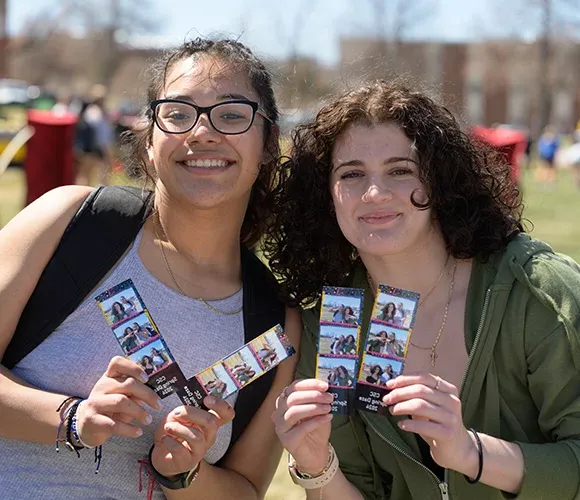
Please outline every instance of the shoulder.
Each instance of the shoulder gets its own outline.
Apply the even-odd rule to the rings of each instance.
[[[571,258],[563,254],[554,252],[550,246],[543,242],[529,238],[526,234],[521,236],[516,242],[511,242],[502,258],[504,268],[509,268],[515,279],[510,303],[516,317],[524,320],[525,341],[530,350],[563,326],[569,337],[578,337],[580,324],[580,266]]]
[[[50,191],[26,207],[7,224],[2,230],[2,234],[15,237],[19,234],[29,240],[44,235],[48,236],[52,240],[59,240],[67,225],[78,210],[93,188],[85,186],[63,186]]]

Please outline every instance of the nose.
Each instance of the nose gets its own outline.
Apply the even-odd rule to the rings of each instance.
[[[391,190],[386,182],[379,180],[372,180],[369,184],[362,197],[362,201],[366,203],[379,203],[387,201],[392,199],[393,195]]]
[[[187,138],[187,143],[200,143],[204,144],[211,143],[217,143],[221,141],[222,137],[220,133],[213,127],[206,113],[202,113],[198,118],[198,120],[194,127],[189,132]]]

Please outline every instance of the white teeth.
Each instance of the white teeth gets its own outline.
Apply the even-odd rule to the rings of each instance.
[[[188,160],[183,162],[186,166],[191,167],[201,167],[205,168],[216,167],[223,167],[227,166],[227,162],[223,160],[217,160],[215,159],[211,160],[207,159],[205,160]]]

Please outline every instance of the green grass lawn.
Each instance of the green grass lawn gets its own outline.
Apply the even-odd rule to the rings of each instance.
[[[557,185],[554,190],[548,190],[535,183],[531,172],[525,172],[523,179],[524,200],[526,205],[524,216],[530,221],[528,225],[532,235],[548,242],[558,251],[565,253],[580,261],[580,224],[578,220],[580,216],[580,191],[575,188],[570,175],[568,171],[562,171]],[[9,169],[0,179],[0,228],[4,225],[22,208],[25,195],[24,175],[21,170]],[[293,484],[288,475],[286,465],[286,457],[284,456],[279,466],[273,483],[266,497],[267,500],[297,500],[305,498],[302,490]],[[123,178],[118,177],[117,182],[124,182]]]

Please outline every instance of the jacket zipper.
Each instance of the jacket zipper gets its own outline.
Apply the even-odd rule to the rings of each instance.
[[[442,496],[442,500],[449,500],[448,490],[448,486],[446,482],[440,482],[438,477],[427,467],[398,446],[383,436],[381,432],[374,426],[372,422],[368,421],[361,411],[361,415],[365,421],[373,430],[379,437],[397,451],[418,465],[430,474],[434,478],[438,485]]]
[[[450,500],[448,484],[448,470],[444,469],[444,481],[439,481],[439,479],[430,469],[410,455],[402,449],[382,435],[382,433],[364,416],[363,412],[360,412],[366,422],[380,438],[400,453],[428,472],[436,481],[440,490],[442,500]],[[470,353],[465,371],[461,382],[460,395],[461,395],[465,381],[472,359],[477,347],[483,328],[491,294],[491,287],[486,291],[486,295],[480,321],[474,342]]]
[[[482,313],[474,341],[470,354],[468,358],[467,365],[462,378],[459,393],[460,399],[463,392],[463,390],[468,371],[470,367],[473,356],[477,348],[487,313],[488,306],[491,293],[491,288],[488,288],[486,292]]]

